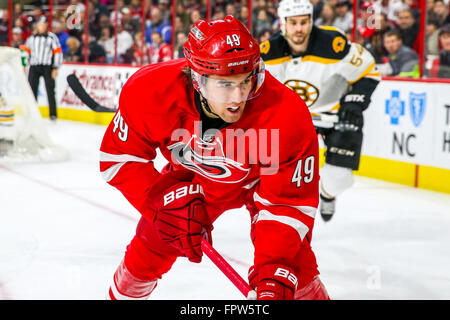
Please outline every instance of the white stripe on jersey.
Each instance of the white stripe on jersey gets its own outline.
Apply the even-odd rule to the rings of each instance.
[[[121,155],[107,153],[103,152],[100,152],[100,161],[103,162],[140,162],[145,163],[150,161],[150,160],[139,157],[133,155],[125,154],[119,154]]]
[[[110,182],[115,176],[118,172],[122,166],[126,164],[126,162],[124,162],[112,166],[110,167],[106,170],[101,172],[101,174],[103,178],[106,182]]]
[[[315,213],[316,215],[317,208],[309,206],[299,206],[284,204],[274,204],[258,195],[255,191],[253,197],[253,198],[255,202],[259,202],[264,205],[267,206],[287,206],[298,210],[304,214],[312,218],[315,218]]]
[[[100,162],[117,162],[117,164],[113,165],[106,170],[101,172],[102,177],[108,182],[112,180],[119,171],[123,165],[129,162],[133,162],[146,163],[150,162],[150,160],[127,154],[123,154],[119,155],[106,153],[104,152],[100,152]]]
[[[309,229],[305,224],[298,220],[291,217],[285,216],[275,215],[266,210],[262,210],[257,214],[256,214],[253,220],[253,223],[256,223],[260,221],[275,221],[289,226],[295,229],[299,235],[302,241],[306,235],[309,231]]]

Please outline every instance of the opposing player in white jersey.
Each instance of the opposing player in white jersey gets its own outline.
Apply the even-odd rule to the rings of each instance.
[[[260,51],[267,68],[278,80],[298,93],[306,103],[313,117],[317,133],[322,136],[327,149],[325,155],[326,159],[321,171],[320,196],[321,201],[320,210],[322,217],[325,221],[330,220],[335,211],[336,196],[353,185],[353,170],[358,170],[362,142],[363,112],[369,105],[372,95],[380,80],[380,74],[375,68],[375,61],[371,54],[358,44],[349,42],[341,31],[332,27],[315,27],[313,21],[313,7],[309,0],[281,0],[278,11],[282,31],[261,44]],[[338,121],[332,124],[331,119]]]

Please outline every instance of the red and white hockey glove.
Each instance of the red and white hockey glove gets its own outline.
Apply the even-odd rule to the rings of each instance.
[[[190,181],[180,181],[177,171],[163,175],[158,184],[151,191],[150,206],[155,212],[154,223],[159,236],[163,241],[176,248],[181,254],[185,256],[192,262],[199,263],[202,259],[201,240],[204,238],[211,242],[211,235],[212,225],[203,203],[204,199],[203,190],[201,186]]]
[[[267,264],[269,265],[256,266],[258,267],[252,266],[249,271],[249,278],[250,286],[256,289],[258,300],[292,300],[297,287],[298,281],[297,277],[292,269],[286,266],[278,264]]]

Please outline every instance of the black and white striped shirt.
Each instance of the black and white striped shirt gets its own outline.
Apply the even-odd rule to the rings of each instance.
[[[44,34],[39,34],[37,33],[30,36],[26,41],[24,50],[25,49],[30,56],[29,61],[30,66],[43,65],[51,66],[55,68],[59,67],[62,63],[63,59],[62,51],[58,37],[52,32],[48,32]]]

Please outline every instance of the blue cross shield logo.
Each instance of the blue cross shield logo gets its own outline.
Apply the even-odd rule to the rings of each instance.
[[[412,92],[410,92],[409,99],[410,109],[410,113],[412,121],[415,127],[419,127],[424,117],[426,108],[426,93],[417,94]]]
[[[393,90],[391,93],[391,98],[386,100],[385,111],[385,113],[389,115],[390,117],[390,123],[393,125],[398,125],[399,123],[399,118],[405,114],[405,101],[401,100],[400,97],[400,92],[397,90]]]

